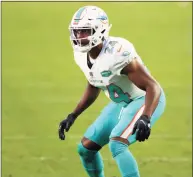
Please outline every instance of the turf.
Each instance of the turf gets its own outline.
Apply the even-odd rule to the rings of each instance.
[[[165,113],[153,129],[149,142],[133,144],[130,148],[139,163],[140,172],[142,177],[191,177],[192,173],[192,100],[192,23],[191,19],[192,7],[190,2],[131,2],[119,3],[95,2],[91,3],[79,2],[74,3],[66,2],[19,2],[2,2],[2,9],[2,177],[87,177],[83,169],[76,151],[77,145],[87,128],[99,114],[101,109],[109,102],[102,92],[96,103],[81,116],[67,135],[66,141],[59,141],[57,133],[58,123],[75,107],[85,88],[86,82],[84,76],[73,60],[72,49],[70,44],[68,26],[72,16],[79,7],[90,4],[97,5],[104,9],[108,14],[110,21],[113,25],[111,35],[125,37],[134,44],[139,54],[153,75],[161,84],[165,91],[167,99],[167,107]],[[107,145],[102,150],[105,166],[105,177],[121,177],[110,153]]]

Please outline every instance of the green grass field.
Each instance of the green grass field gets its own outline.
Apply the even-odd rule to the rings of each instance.
[[[77,145],[87,128],[99,114],[101,109],[107,104],[108,100],[103,93],[92,107],[82,114],[67,135],[66,141],[59,141],[57,133],[58,123],[74,108],[83,93],[86,83],[84,76],[74,61],[69,38],[68,26],[72,16],[79,7],[90,4],[99,6],[105,10],[113,26],[110,35],[124,37],[134,44],[139,54],[154,76],[160,83],[165,91],[167,99],[167,107],[165,113],[153,129],[150,140],[144,143],[136,143],[130,147],[139,164],[141,177],[192,177],[192,168],[192,96],[192,24],[191,20],[192,8],[191,3],[186,2],[182,3],[178,2],[146,3],[133,2],[117,3],[104,3],[100,2],[88,3],[79,2],[74,3],[66,2],[57,3],[49,2],[27,2],[23,3],[3,2],[2,7],[2,177],[87,177],[83,169],[76,151]],[[109,151],[108,145],[101,150],[104,160],[106,177],[121,177]]]

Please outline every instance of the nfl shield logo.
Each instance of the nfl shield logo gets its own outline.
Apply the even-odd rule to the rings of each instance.
[[[89,72],[90,76],[93,77],[93,72]]]

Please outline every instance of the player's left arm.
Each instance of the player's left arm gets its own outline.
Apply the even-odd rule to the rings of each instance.
[[[159,85],[153,77],[147,72],[145,68],[140,62],[135,59],[133,59],[129,64],[122,69],[121,74],[127,75],[129,79],[130,80],[138,87],[146,92],[145,101],[145,107],[141,117],[139,119],[136,123],[133,130],[133,132],[134,134],[137,129],[138,131],[136,137],[137,140],[142,141],[143,141],[149,137],[150,133],[150,120],[152,115],[158,104],[159,98],[161,93],[161,89]]]
[[[157,106],[159,98],[161,93],[161,89],[159,85],[153,77],[148,73],[143,65],[136,60],[134,58],[126,67],[125,66],[121,72],[121,74],[124,74],[128,76],[129,80],[130,80],[139,88],[145,91],[146,92],[145,101],[145,108],[143,112],[143,115],[147,115],[150,118],[152,115],[154,111]]]

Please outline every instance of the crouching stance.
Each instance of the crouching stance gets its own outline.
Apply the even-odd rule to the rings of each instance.
[[[100,8],[93,6],[87,6],[81,8],[75,13],[69,26],[71,37],[71,41],[74,51],[74,58],[76,63],[84,73],[88,81],[88,84],[82,98],[74,110],[59,124],[59,138],[63,140],[65,139],[64,131],[68,132],[70,128],[81,113],[89,107],[97,98],[101,90],[104,92],[107,97],[112,101],[103,109],[98,117],[85,133],[78,147],[78,151],[80,158],[85,170],[90,177],[104,177],[104,167],[102,158],[100,153],[100,149],[107,144],[108,144],[113,157],[116,162],[122,177],[140,177],[137,163],[128,147],[137,141],[143,142],[149,138],[152,126],[160,117],[164,111],[165,107],[165,98],[163,90],[157,81],[151,75],[143,63],[140,57],[137,53],[132,43],[122,38],[109,36],[110,25],[106,13]]]

